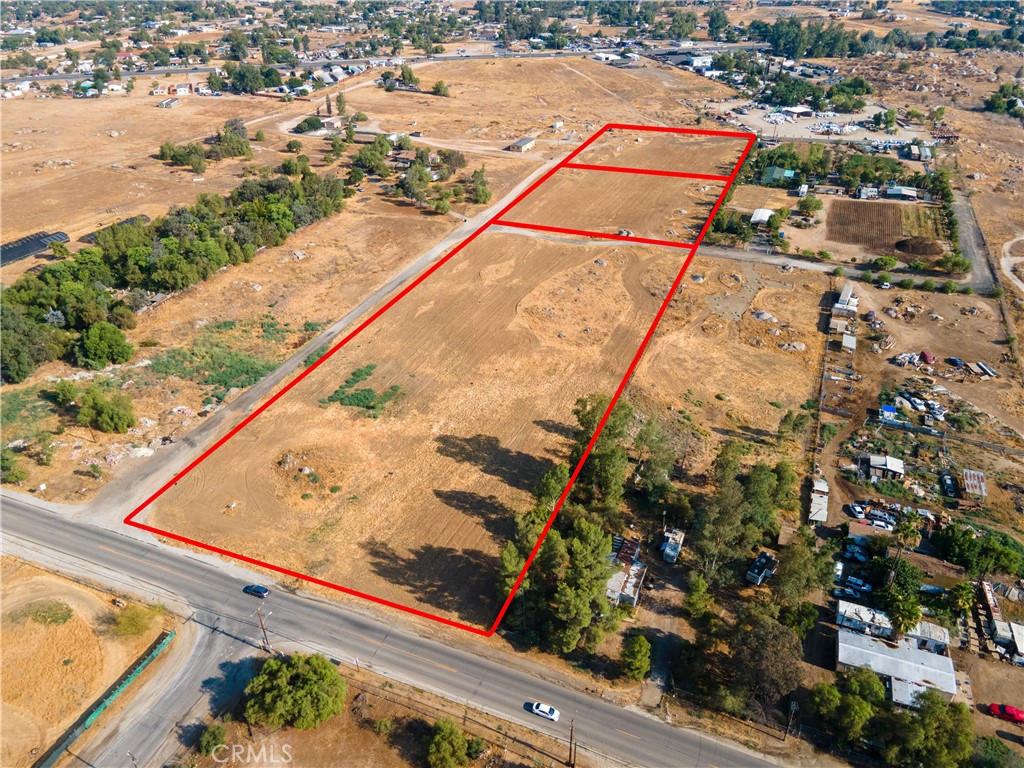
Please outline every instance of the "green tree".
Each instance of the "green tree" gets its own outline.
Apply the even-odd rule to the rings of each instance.
[[[258,675],[252,679],[246,688],[247,700],[244,712],[246,721],[275,728],[291,726],[304,730],[314,729],[344,710],[346,691],[345,680],[327,658],[320,654],[296,654],[287,658],[270,658],[265,661]]]
[[[946,701],[941,693],[933,689],[927,689],[916,696],[917,710],[896,710],[886,713],[872,724],[871,735],[880,745],[882,756],[887,765],[903,768],[926,766],[937,768],[958,768],[966,763],[973,750],[974,730],[971,712],[964,703]]]
[[[75,401],[78,394],[78,391],[73,382],[66,380],[61,380],[54,385],[54,395],[57,403],[63,407],[71,406]]]
[[[469,758],[467,753],[468,745],[465,735],[450,718],[444,718],[435,722],[428,745],[427,761],[430,768],[459,768],[469,763]]]
[[[469,196],[470,203],[478,204],[485,204],[490,201],[492,195],[485,175],[485,169],[482,165],[478,170],[474,171],[471,176],[471,190]]]
[[[12,484],[19,484],[28,478],[27,472],[19,466],[19,460],[17,454],[10,448],[4,447],[0,452],[0,482]]]
[[[617,507],[623,496],[623,486],[628,465],[628,458],[623,444],[633,413],[631,405],[620,399],[613,408],[578,477],[573,490],[573,499],[588,504],[601,504],[609,508]],[[575,444],[570,455],[570,466],[576,466],[608,409],[610,398],[604,395],[593,394],[577,401],[574,410],[578,425],[574,435]]]
[[[439,80],[434,85],[431,92],[435,95],[443,97],[447,97],[450,95],[449,88],[444,82]]]
[[[959,581],[947,590],[946,594],[950,607],[959,615],[968,615],[974,603],[976,595],[974,586],[968,581]]]
[[[346,99],[344,93],[339,93],[335,97],[335,105],[339,116],[344,116],[346,109]]]
[[[3,349],[0,358],[0,376],[4,382],[19,383],[25,379],[43,362],[58,358],[65,352],[68,334],[59,328],[39,324],[30,317],[26,308],[9,300],[9,292],[17,290],[16,285],[0,294],[0,345]]]
[[[804,601],[792,606],[784,606],[780,611],[779,622],[792,628],[802,640],[812,631],[818,620],[818,611],[815,605],[809,601]]]
[[[750,629],[741,629],[731,644],[733,652],[732,661],[738,671],[737,679],[756,699],[767,705],[774,705],[784,696],[790,693],[800,685],[802,678],[800,663],[803,655],[800,640],[792,628],[766,617],[756,620]]]
[[[714,600],[710,593],[707,579],[701,573],[692,572],[689,579],[689,590],[685,599],[685,608],[690,617],[695,620],[700,620],[713,608]]]
[[[301,141],[296,139],[292,139],[287,142],[286,147],[286,151],[297,154],[301,151],[303,145]]]
[[[120,393],[113,394],[108,398],[104,397],[102,389],[97,385],[92,385],[82,394],[77,417],[78,423],[109,433],[125,433],[136,424],[132,402],[128,397]]]
[[[201,753],[208,756],[213,754],[217,747],[224,745],[226,737],[226,731],[223,725],[215,723],[207,726],[204,730],[199,742],[199,748]]]
[[[630,679],[641,680],[650,672],[651,662],[651,644],[642,634],[634,634],[627,638],[623,644],[622,656],[621,661],[624,674]]]
[[[420,80],[415,75],[410,64],[403,64],[401,67],[400,79],[407,84],[415,86],[419,84]]]
[[[642,425],[634,438],[633,447],[637,455],[637,466],[633,478],[634,486],[643,493],[652,503],[656,503],[664,498],[672,489],[670,477],[675,459],[661,426],[655,418],[650,417]]]
[[[114,325],[108,322],[98,322],[89,327],[82,335],[76,352],[79,365],[99,370],[111,363],[125,363],[131,358],[133,351],[132,345],[128,343],[123,332]]]
[[[823,201],[810,193],[799,200],[798,205],[798,209],[803,215],[808,215],[822,209],[823,207]]]

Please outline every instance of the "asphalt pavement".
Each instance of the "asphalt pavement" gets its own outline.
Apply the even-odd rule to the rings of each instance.
[[[262,608],[273,649],[318,651],[347,664],[356,663],[386,677],[431,691],[466,706],[566,741],[573,717],[581,749],[598,753],[619,764],[646,767],[732,768],[774,765],[771,760],[696,731],[672,726],[640,709],[623,708],[560,684],[552,670],[521,658],[473,649],[473,641],[424,635],[401,623],[401,616],[383,616],[269,583],[274,593],[264,601],[242,594],[242,587],[263,578],[155,541],[146,542],[58,514],[24,498],[4,493],[1,539],[4,553],[20,555],[56,569],[158,599],[190,613],[181,641],[194,644],[175,666],[173,679],[158,679],[136,694],[146,706],[129,706],[119,721],[76,753],[82,762],[95,766],[121,765],[128,750],[145,766],[159,766],[174,751],[176,734],[207,713],[209,694],[218,694],[225,673],[235,678],[225,684],[236,687],[241,673],[251,665],[248,659],[261,653],[262,637],[255,614],[257,605]],[[540,699],[565,713],[561,721],[553,724],[527,713],[523,704]]]

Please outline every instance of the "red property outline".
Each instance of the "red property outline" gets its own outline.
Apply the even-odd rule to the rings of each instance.
[[[592,449],[646,349],[723,201],[757,137],[748,133],[620,124],[607,124],[542,176],[446,255],[425,271],[284,387],[244,419],[123,519],[125,524],[164,537],[376,603],[486,637],[495,633],[562,507]],[[515,582],[492,625],[485,629],[394,602],[202,542],[134,520],[145,509],[329,358],[485,231],[494,224],[533,229],[552,230],[598,238],[662,245],[688,249],[688,254],[612,398],[603,416]],[[570,165],[573,159],[610,130],[635,130],[695,135],[723,136],[747,142],[694,243],[688,244],[537,226],[502,221],[502,217],[559,170]],[[592,166],[590,169],[647,173],[641,169]]]

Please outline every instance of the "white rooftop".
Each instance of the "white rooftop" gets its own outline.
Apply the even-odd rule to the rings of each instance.
[[[870,467],[881,468],[898,473],[903,474],[905,470],[903,460],[889,456],[875,455],[869,457]]]
[[[956,677],[952,660],[947,656],[918,649],[916,641],[907,637],[894,643],[840,628],[837,637],[838,652],[837,664],[852,667],[867,667],[877,674],[916,686],[924,686],[936,689],[952,697],[957,692]]]

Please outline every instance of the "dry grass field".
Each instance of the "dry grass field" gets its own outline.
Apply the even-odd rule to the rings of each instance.
[[[4,557],[0,563],[3,609],[0,671],[3,679],[1,706],[2,719],[0,763],[10,768],[32,765],[37,758],[32,756],[32,750],[43,751],[151,644],[161,629],[157,621],[145,635],[118,640],[105,631],[105,621],[113,609],[110,603],[111,596],[83,586],[10,557]],[[47,601],[60,601],[71,609],[72,616],[63,623],[45,624],[30,617]]]
[[[495,586],[498,549],[511,532],[512,517],[530,504],[530,492],[544,472],[566,456],[574,400],[591,392],[613,392],[657,309],[684,257],[678,250],[593,241],[568,242],[514,234],[485,233],[421,284],[163,496],[147,514],[151,525],[403,604],[479,625],[489,625],[499,606]],[[376,412],[328,400],[361,389],[398,395]],[[544,186],[522,205],[544,205],[550,191]],[[606,197],[576,195],[578,207],[584,199],[600,209]],[[663,207],[656,194],[647,204]]]
[[[640,237],[693,243],[723,187],[723,183],[670,177],[657,177],[609,171],[562,169],[547,181],[539,193],[530,196],[508,213],[503,219],[517,222],[612,234],[627,230]]]
[[[539,137],[534,154],[560,154],[576,146],[568,139],[580,140],[608,122],[681,126],[694,124],[695,114],[687,105],[687,101],[729,95],[730,89],[696,75],[673,68],[653,65],[623,71],[587,58],[545,59],[521,59],[438,61],[415,67],[423,87],[442,79],[450,87],[450,98],[365,87],[348,92],[348,104],[370,116],[373,125],[388,131],[422,131],[428,143],[440,145],[440,141],[460,139],[460,148],[501,149],[524,135]],[[550,128],[557,121],[565,124],[559,129]]]
[[[745,145],[744,141],[737,138],[610,129],[574,159],[576,163],[728,176],[738,160]],[[670,159],[673,164],[671,168],[665,165]]]

